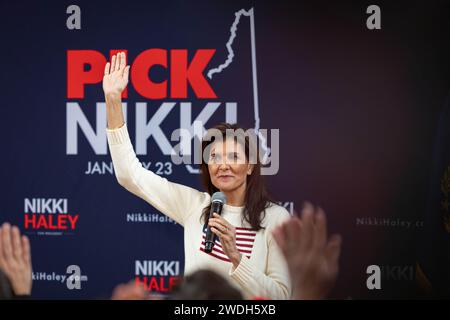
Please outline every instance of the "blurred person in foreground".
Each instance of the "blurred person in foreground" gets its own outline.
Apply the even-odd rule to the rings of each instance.
[[[293,299],[305,300],[325,299],[333,287],[339,271],[339,259],[342,240],[340,235],[332,235],[329,239],[327,235],[327,223],[324,211],[319,207],[315,208],[311,203],[306,202],[302,211],[300,218],[297,216],[291,218],[272,231],[275,239],[282,251],[287,262],[293,287]]]
[[[204,269],[195,271],[191,274],[184,277],[180,284],[174,287],[169,297],[162,297],[146,291],[143,285],[132,280],[125,284],[121,284],[115,287],[112,296],[112,300],[243,300],[243,295],[238,289],[230,284],[228,280],[215,271]]]
[[[14,299],[27,298],[31,295],[32,281],[32,270],[30,244],[27,236],[21,236],[20,232],[17,226],[12,226],[8,223],[4,223],[0,228],[0,299]]]

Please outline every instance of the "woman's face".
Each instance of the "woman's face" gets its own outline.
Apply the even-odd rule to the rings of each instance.
[[[253,166],[249,164],[246,158],[244,149],[242,145],[233,139],[226,139],[223,141],[214,142],[211,147],[208,164],[208,168],[212,184],[222,192],[231,192],[243,186],[245,189],[247,175],[251,174]]]

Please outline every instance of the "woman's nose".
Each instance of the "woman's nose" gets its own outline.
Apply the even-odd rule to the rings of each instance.
[[[224,171],[229,169],[229,164],[224,161],[222,161],[219,165],[219,170],[220,170]]]

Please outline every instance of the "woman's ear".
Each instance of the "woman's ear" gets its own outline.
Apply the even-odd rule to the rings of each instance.
[[[249,164],[248,166],[247,175],[251,175],[251,174],[253,170],[253,166],[254,168],[253,164]]]

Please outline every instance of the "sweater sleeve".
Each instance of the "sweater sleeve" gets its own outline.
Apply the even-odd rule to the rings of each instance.
[[[115,175],[120,185],[132,193],[146,201],[158,210],[184,227],[184,223],[194,209],[198,209],[205,202],[208,195],[192,188],[179,184],[171,182],[164,178],[144,168],[138,159],[133,149],[129,136],[126,124],[117,129],[106,129],[107,133],[108,143],[114,168]]]
[[[248,257],[242,255],[241,262],[233,272],[233,266],[230,267],[229,275],[239,283],[245,294],[249,297],[261,296],[276,300],[290,299],[292,294],[292,287],[287,264],[281,251],[272,235],[273,228],[282,220],[290,217],[286,210],[286,214],[283,214],[276,224],[267,227],[266,234],[268,248],[267,267],[264,273],[254,267]]]

